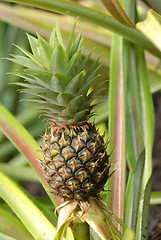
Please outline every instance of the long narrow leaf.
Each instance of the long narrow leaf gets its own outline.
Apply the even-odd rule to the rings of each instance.
[[[138,213],[138,209],[140,196],[141,188],[142,179],[142,175],[144,168],[145,158],[145,154],[146,153],[142,152],[137,161],[136,166],[135,173],[134,173],[133,192],[133,200],[132,217],[132,222],[131,227],[134,232],[136,231],[137,217]]]
[[[111,14],[112,16],[122,23],[131,27],[134,27],[135,29],[135,26],[130,19],[126,14],[125,12],[117,0],[102,0],[103,3],[106,8]]]
[[[18,240],[26,239],[31,240],[33,240],[33,238],[22,223],[12,214],[10,213],[6,210],[1,207],[0,210],[0,232],[2,232],[7,235],[11,236],[17,239]],[[2,240],[1,237],[0,238]]]
[[[127,99],[126,112],[126,156],[130,172],[128,178],[128,182],[126,190],[125,218],[125,222],[130,227],[135,231],[136,221],[137,221],[138,207],[139,202],[141,185],[142,181],[142,175],[144,164],[144,158],[143,154],[139,155],[144,149],[144,145],[142,137],[141,125],[140,108],[140,97],[138,88],[138,84],[139,80],[137,76],[137,62],[136,57],[135,46],[124,40],[124,49],[123,53],[124,57],[124,70],[126,74],[127,84],[127,91],[126,89],[127,94],[126,99]],[[131,0],[126,3],[126,12],[131,20],[134,22],[136,21],[136,1]]]
[[[33,182],[39,182],[39,180],[37,176],[33,170],[34,169],[32,169],[28,167],[23,167],[15,166],[17,167],[12,166],[11,168],[11,165],[7,163],[0,163],[0,170],[10,177],[16,180],[22,181]]]
[[[110,137],[109,152],[113,152],[111,157],[111,161],[113,162],[115,172],[112,176],[112,192],[110,197],[110,201],[112,206],[113,213],[119,217],[119,218],[123,219],[124,211],[124,194],[125,188],[124,190],[125,184],[125,98],[124,100],[125,94],[125,85],[123,75],[123,69],[121,55],[122,45],[122,41],[120,37],[115,35],[113,39],[111,58],[110,82],[110,94],[109,127],[109,135]],[[119,225],[116,226],[119,227]]]
[[[144,145],[142,135],[140,107],[139,91],[138,87],[139,83],[138,84],[139,80],[137,76],[137,67],[135,49],[133,45],[130,45],[128,54],[126,57],[126,66],[128,74],[127,87],[127,119],[126,123],[127,131],[126,140],[127,138],[126,145],[127,149],[126,150],[127,159],[130,170],[130,171],[134,171],[135,170],[136,162],[140,154],[143,150],[144,149]]]
[[[41,179],[41,181],[43,185],[54,204],[56,204],[56,198],[52,195],[51,195],[50,191],[47,186],[47,183],[45,183],[44,175],[43,174],[43,170],[42,165],[38,163],[38,159],[39,159],[43,158],[40,152],[38,144],[36,142],[23,126],[17,121],[11,113],[0,104],[0,129],[11,141],[16,147],[30,162],[39,175]]]
[[[0,232],[0,239],[3,240],[16,240],[16,239],[9,236]]]
[[[149,202],[151,190],[152,181],[152,177],[150,176],[145,188],[144,191],[143,197],[141,198],[139,206],[139,210],[137,222],[136,237],[136,239],[140,240],[144,239],[148,239],[149,215],[149,210],[150,210],[149,206]],[[139,225],[140,223],[140,227]]]
[[[12,209],[24,224],[29,231],[36,239],[43,240],[52,240],[55,233],[56,233],[56,229],[54,227],[46,218],[42,213],[26,195],[19,187],[6,176],[1,172],[0,173],[0,183],[1,181],[0,188],[0,195]],[[14,194],[11,193],[13,192]]]
[[[139,211],[138,216],[136,233],[136,237],[138,240],[142,239],[143,235],[144,235],[146,239],[148,236],[148,217],[149,209],[150,195],[152,168],[152,151],[154,135],[154,113],[151,92],[150,94],[150,89],[148,76],[147,69],[143,53],[141,49],[137,49],[138,70],[138,74],[140,86],[140,96],[141,102],[142,120],[143,136],[145,148],[145,166],[143,174],[143,178],[141,192],[141,196],[139,206]],[[146,207],[146,211],[145,212],[145,207]],[[145,202],[146,206],[144,206]]]

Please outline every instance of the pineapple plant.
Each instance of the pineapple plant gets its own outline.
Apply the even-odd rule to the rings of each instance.
[[[26,56],[14,55],[10,60],[25,67],[14,74],[24,79],[24,82],[18,82],[17,84],[22,87],[21,91],[29,93],[31,98],[27,99],[32,102],[50,124],[44,135],[44,146],[39,148],[44,158],[37,160],[42,167],[43,171],[43,175],[52,193],[59,196],[64,201],[58,207],[60,210],[58,224],[58,232],[64,224],[68,222],[71,216],[73,221],[80,219],[87,222],[90,225],[92,217],[94,222],[99,228],[98,233],[101,232],[100,236],[110,236],[108,230],[104,231],[104,220],[106,216],[103,211],[104,206],[100,199],[99,194],[104,188],[106,182],[110,176],[110,167],[109,156],[106,151],[107,145],[104,141],[104,136],[100,135],[99,131],[96,127],[94,122],[89,121],[90,117],[94,115],[93,109],[97,105],[95,101],[96,97],[100,94],[104,87],[104,83],[99,84],[96,89],[92,89],[92,84],[97,80],[98,74],[98,58],[86,71],[86,66],[89,62],[92,51],[85,57],[82,57],[82,33],[80,32],[74,37],[75,27],[75,22],[65,47],[58,23],[53,31],[48,42],[37,33],[37,38],[27,34],[32,53],[18,46],[17,46]],[[101,217],[97,219],[93,219],[92,213],[94,209]],[[120,235],[116,230],[116,235]],[[85,218],[81,219],[82,215]],[[86,217],[85,213],[88,213]]]
[[[80,171],[83,177],[89,170],[85,161],[80,154],[80,144],[77,144],[77,151],[72,145],[76,138],[71,135],[71,127],[80,140],[79,130],[81,126],[95,125],[89,122],[90,117],[93,113],[92,106],[95,102],[95,98],[101,90],[102,85],[89,104],[89,115],[84,122],[85,115],[79,118],[77,113],[84,109],[82,105],[86,101],[80,101],[80,106],[76,107],[76,100],[71,107],[72,96],[68,94],[68,100],[63,100],[65,104],[60,103],[60,94],[64,91],[67,99],[67,84],[63,85],[66,81],[73,81],[74,75],[70,77],[66,73],[65,80],[57,74],[65,75],[66,67],[72,58],[71,50],[76,41],[74,35],[70,39],[67,44],[63,43],[58,25],[53,33],[49,44],[39,36],[35,38],[28,36],[32,50],[32,54],[21,48],[27,57],[13,56],[13,61],[23,65],[25,69],[17,74],[26,80],[22,85],[32,96],[31,102],[34,102],[47,119],[50,125],[44,136],[44,144],[40,151],[36,142],[25,131],[20,123],[16,122],[12,115],[1,105],[0,118],[0,126],[2,131],[15,145],[21,153],[25,155],[40,176],[40,181],[46,179],[44,186],[53,203],[52,209],[59,205],[59,223],[58,230],[65,223],[69,223],[71,228],[78,219],[83,220],[103,239],[112,239],[102,234],[101,229],[106,233],[110,228],[115,233],[111,236],[117,235],[116,239],[131,239],[127,234],[126,229],[115,216],[115,214],[125,222],[136,234],[135,238],[148,237],[148,214],[151,184],[153,132],[154,125],[152,101],[150,89],[151,83],[159,77],[159,73],[155,67],[156,61],[152,64],[154,68],[149,67],[154,56],[161,56],[154,45],[157,45],[157,39],[152,43],[138,31],[140,23],[134,24],[142,18],[146,11],[144,8],[137,13],[136,1],[132,1],[128,5],[123,2],[120,6],[117,2],[112,6],[109,1],[102,1],[105,7],[111,12],[111,16],[97,6],[76,4],[71,2],[66,4],[55,1],[32,1],[28,2],[24,0],[24,4],[37,7],[33,8],[5,5],[1,4],[3,11],[0,18],[4,21],[4,11],[7,22],[13,15],[17,26],[33,32],[36,28],[47,31],[58,17],[66,27],[72,20],[65,15],[77,16],[86,21],[84,28],[88,30],[88,42],[97,47],[97,52],[105,52],[104,68],[103,75],[109,73],[109,106],[106,105],[106,114],[109,107],[108,117],[110,142],[108,146],[109,152],[114,148],[111,160],[117,170],[109,186],[111,193],[100,193],[104,200],[108,201],[113,212],[109,214],[108,203],[102,204],[103,200],[98,195],[103,185],[103,181],[92,191],[90,178],[79,178],[74,164],[69,165],[71,158],[81,160],[84,164],[78,170],[87,168],[85,173]],[[15,190],[16,186],[11,190],[9,178],[5,183],[5,176],[0,174],[1,183],[0,194],[8,204],[12,192],[13,197],[10,205],[19,218],[28,228],[35,239],[52,239],[55,235],[56,217],[51,210],[50,215],[50,220],[54,228],[50,229],[50,224],[39,219],[40,214],[36,215],[30,205],[26,204],[24,200],[17,202],[20,194]],[[21,169],[22,161],[18,158],[18,163],[12,170],[21,173],[20,179],[24,179],[23,171],[27,173],[28,168]],[[139,46],[153,53],[147,60],[151,80],[148,82],[148,72],[143,52]],[[51,194],[47,184],[49,185],[52,192],[60,196],[65,202],[61,205],[55,203],[56,196]],[[85,76],[88,72],[85,61],[80,54],[80,61],[85,62],[82,71],[85,78],[81,81],[86,82]],[[29,126],[40,130],[39,125],[35,122]],[[118,223],[115,230],[111,223],[113,218]],[[90,86],[84,98],[89,99],[91,90]],[[9,170],[14,162],[11,158],[7,163]],[[117,228],[121,231],[120,224],[125,236],[120,237]],[[96,239],[98,235],[91,231],[91,239]],[[35,174],[31,171],[27,177],[28,181],[32,181],[29,177]],[[100,215],[105,221],[100,223],[97,219]],[[10,31],[13,40],[17,32]],[[91,136],[92,129],[88,127],[87,133]],[[89,140],[77,142],[87,145]],[[150,24],[153,16],[144,22]],[[84,150],[91,153],[90,148],[85,146]],[[19,112],[25,108],[18,104]],[[6,34],[5,45],[9,36],[7,31],[3,38]],[[47,87],[41,84],[37,85],[38,80],[43,82]],[[76,72],[78,63],[70,74]],[[90,187],[83,187],[87,180]],[[58,45],[63,45],[63,51],[59,49]],[[44,235],[44,224],[48,235]],[[31,227],[37,222],[36,230]],[[111,49],[105,38],[111,42]],[[93,170],[95,171],[99,165],[95,164]],[[31,213],[26,219],[25,212]],[[25,11],[25,21],[21,13]],[[67,231],[66,239],[71,239]],[[2,75],[3,82],[8,82]],[[126,175],[127,166],[130,173]],[[109,177],[108,167],[105,171]],[[54,72],[55,66],[60,69]],[[31,110],[26,107],[25,113]],[[88,239],[82,236],[77,239]],[[53,57],[57,49],[57,57]],[[31,17],[34,13],[35,22]],[[75,152],[78,157],[72,157]],[[24,24],[28,20],[31,24]],[[15,78],[8,81],[15,82]],[[70,112],[70,119],[66,116]],[[8,196],[4,196],[4,189]],[[62,156],[63,163],[59,162]],[[66,215],[69,209],[71,214]],[[109,64],[109,72],[107,70],[108,62]],[[60,221],[65,217],[64,223]],[[113,32],[109,34],[107,29]],[[67,140],[71,138],[69,145]],[[45,197],[45,203],[49,199]],[[4,169],[5,174],[9,172]],[[96,175],[92,173],[91,178]],[[94,73],[97,64],[95,63]],[[14,2],[23,3],[15,0]],[[54,22],[48,21],[49,18]],[[135,43],[135,46],[129,42]],[[43,155],[44,159],[40,159]],[[73,172],[71,175],[71,167]],[[4,205],[2,201],[2,209]],[[104,215],[100,211],[104,211]],[[43,18],[43,25],[41,15]]]
[[[25,83],[17,83],[24,88],[22,91],[28,92],[33,98],[28,100],[35,102],[36,106],[49,121],[50,125],[44,136],[44,146],[41,150],[43,154],[43,160],[40,160],[44,170],[44,174],[52,192],[66,200],[71,199],[78,201],[82,201],[87,200],[91,197],[95,197],[103,188],[109,176],[109,157],[106,151],[107,144],[105,144],[103,137],[99,133],[94,123],[89,123],[88,120],[93,114],[93,108],[95,105],[93,102],[96,97],[102,90],[103,84],[100,84],[95,90],[90,90],[93,83],[97,78],[97,72],[100,67],[96,67],[98,60],[85,72],[85,68],[90,58],[91,52],[84,59],[81,54],[82,48],[82,34],[80,31],[74,39],[75,23],[69,38],[66,48],[63,42],[60,30],[58,23],[55,29],[51,34],[49,42],[40,36],[36,38],[32,36],[28,35],[28,39],[32,50],[32,54],[25,50],[19,47],[19,49],[27,56],[14,56],[13,61],[26,67],[17,75],[25,79]]]

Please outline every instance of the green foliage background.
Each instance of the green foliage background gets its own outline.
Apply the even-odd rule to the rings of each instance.
[[[29,32],[33,34],[37,32],[46,38],[58,20],[62,30],[65,42],[75,20],[78,15],[77,31],[83,28],[84,43],[83,54],[87,55],[92,49],[96,47],[90,64],[101,54],[100,63],[102,64],[100,81],[108,80],[101,100],[102,104],[97,110],[95,121],[101,132],[105,132],[105,138],[110,140],[108,152],[115,151],[111,158],[114,167],[121,167],[122,171],[118,171],[111,180],[111,184],[108,182],[106,187],[111,189],[111,194],[101,193],[102,197],[110,203],[112,198],[111,207],[114,213],[118,215],[119,211],[117,200],[121,203],[122,211],[119,217],[124,218],[124,222],[136,233],[136,239],[142,239],[144,234],[147,239],[148,214],[149,204],[151,195],[151,202],[161,203],[161,192],[151,194],[152,161],[152,152],[154,132],[154,117],[152,99],[152,94],[161,90],[161,77],[160,60],[161,54],[157,37],[151,42],[150,36],[144,36],[143,33],[128,24],[142,21],[146,15],[145,5],[131,1],[120,1],[125,12],[121,12],[116,1],[101,1],[111,10],[109,3],[113,2],[115,9],[111,16],[100,1],[94,1],[78,2],[74,1],[34,0],[26,1],[15,0],[0,2],[0,107],[0,151],[0,235],[1,239],[52,239],[56,231],[56,225],[57,219],[53,212],[56,205],[56,200],[50,193],[42,178],[41,173],[34,160],[40,157],[38,144],[42,144],[42,135],[47,125],[39,118],[39,114],[30,104],[19,100],[26,97],[24,93],[20,94],[16,85],[9,84],[22,80],[11,74],[6,74],[14,71],[18,66],[6,60],[10,54],[19,54],[18,49],[14,47],[13,43],[22,47],[29,49],[25,32]],[[39,184],[41,180],[49,196],[34,198],[22,188],[26,182]],[[160,16],[151,12],[157,23],[157,30],[160,23]],[[71,231],[67,229],[66,239],[72,239]],[[127,165],[129,170],[127,183],[125,181]],[[18,5],[10,2],[23,3],[27,5]],[[153,27],[148,19],[148,27]],[[95,232],[92,238],[97,239]],[[122,194],[114,195],[115,191]],[[161,8],[157,6],[158,14]],[[48,233],[44,238],[43,232]],[[126,19],[125,11],[129,19]],[[94,84],[93,88],[98,87]],[[19,217],[16,217],[13,212]]]

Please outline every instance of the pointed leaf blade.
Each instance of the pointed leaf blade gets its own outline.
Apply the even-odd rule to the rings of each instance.
[[[71,59],[71,58],[82,46],[82,39],[83,41],[82,36],[82,32],[79,32],[77,35],[72,47],[71,48],[69,56],[69,59]]]
[[[38,42],[37,38],[34,37],[28,34],[27,33],[27,37],[32,51],[35,57],[38,58],[40,57],[38,49]]]
[[[7,59],[13,62],[23,66],[30,69],[35,70],[46,71],[45,69],[40,66],[39,66],[36,64],[30,59],[26,57],[17,55],[12,57],[15,57],[13,58]]]
[[[69,77],[62,74],[54,74],[52,78],[51,79],[51,86],[53,90],[54,91],[59,93],[64,91],[66,87],[66,86],[70,80],[70,79]]]
[[[64,93],[60,93],[57,98],[57,100],[58,104],[64,106],[68,106],[69,102],[75,97],[73,95],[69,93],[63,92]]]
[[[70,77],[72,78],[81,71],[78,72],[77,67],[79,63],[81,56],[81,49],[78,51],[73,55],[65,69],[64,73]]]
[[[58,42],[64,49],[64,45],[61,33],[60,28],[58,23],[57,21],[56,28],[56,34],[58,41]]]
[[[69,59],[69,54],[71,50],[72,43],[74,38],[74,33],[75,31],[76,21],[73,26],[71,33],[70,31],[70,36],[69,36],[67,45],[66,50],[66,52]]]
[[[60,73],[64,72],[65,68],[67,64],[67,56],[65,51],[63,47],[59,44],[55,49],[51,60],[51,64],[50,67],[51,73]]]
[[[53,52],[53,48],[49,45],[47,41],[39,35],[38,36],[38,45],[40,53],[41,59],[41,60],[43,63],[44,67],[48,69],[49,71],[50,67],[50,62]]]
[[[80,73],[71,80],[67,86],[65,90],[65,91],[73,94],[74,95],[76,94],[78,90],[82,87],[84,78],[84,73],[83,71]]]

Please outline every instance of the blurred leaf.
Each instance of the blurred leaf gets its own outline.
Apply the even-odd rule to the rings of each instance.
[[[41,158],[41,155],[39,151],[39,147],[36,142],[29,134],[21,124],[16,120],[13,115],[6,110],[1,104],[0,106],[0,128],[5,135],[7,135],[9,139],[11,139],[13,142],[17,147],[29,160],[35,164],[35,159]],[[22,141],[22,136],[26,137],[25,138],[24,141]],[[28,151],[27,146],[29,146],[30,151]],[[19,139],[18,137],[19,135]]]
[[[56,1],[48,0],[49,1],[44,0],[38,1],[34,0],[30,0],[30,3],[26,0],[4,0],[7,2],[13,2],[34,6],[51,11],[66,14],[70,14],[71,16],[80,17],[80,19],[87,20],[98,25],[115,32],[123,36],[130,41],[135,43],[151,52],[155,55],[159,57],[161,56],[161,52],[159,52],[155,46],[146,38],[140,32],[133,28],[128,27],[120,23],[111,17],[97,10],[91,9],[86,7],[79,4],[74,3],[70,1],[60,0],[62,1],[54,0]],[[3,15],[3,10],[0,14],[1,15]]]
[[[102,122],[106,122],[108,118],[109,112],[109,103],[107,97],[105,100],[104,98],[102,102],[104,102],[104,103],[99,105],[99,108],[96,107],[96,115],[92,117],[91,117],[89,121],[95,121],[96,125],[100,124]]]
[[[2,10],[2,14],[0,13],[0,19],[1,19],[9,23],[33,33],[37,32],[43,36],[47,38],[52,30],[53,26],[55,26],[58,18],[57,14],[42,10],[17,6],[11,6],[6,4],[0,3],[0,11]],[[85,36],[85,45],[83,50],[86,55],[92,48],[96,48],[95,50],[94,57],[100,56],[100,53],[104,53],[106,55],[101,60],[106,59],[104,62],[107,62],[107,56],[109,55],[107,46],[109,46],[110,42],[109,36],[112,35],[107,30],[105,31],[100,28],[96,28],[92,25],[82,22],[78,21],[76,30],[79,31],[83,28],[83,36]],[[73,26],[73,17],[67,16],[59,15],[59,23],[61,27],[61,30],[63,34],[63,40],[67,41],[68,34]],[[17,19],[14,22],[13,19]],[[93,58],[93,54],[91,57]]]
[[[115,18],[120,22],[128,26],[135,28],[135,26],[129,18],[123,9],[120,4],[117,0],[102,0],[102,2],[106,8],[111,14],[114,18]]]
[[[141,0],[146,3],[147,3],[149,7],[153,8],[154,10],[160,14],[161,14],[161,1],[157,0]]]
[[[8,23],[13,24],[28,31],[33,33],[37,32],[45,37],[49,37],[50,32],[56,23],[58,16],[56,14],[38,9],[29,8],[17,6],[11,6],[6,4],[0,3],[0,11],[2,10],[3,14],[0,14],[0,19],[7,21]],[[91,59],[96,58],[101,54],[99,53],[104,53],[100,60],[100,62],[107,66],[109,65],[109,47],[111,40],[111,36],[110,32],[101,28],[96,28],[92,25],[82,21],[77,21],[77,31],[83,28],[83,36],[85,37],[84,42],[84,47],[82,50],[85,55],[92,49],[90,48],[95,48],[94,53],[91,55]],[[72,17],[60,15],[59,18],[59,22],[63,35],[63,39],[67,41],[68,33],[72,28],[73,24],[73,19]],[[149,61],[152,57],[151,55],[150,58],[148,56]],[[13,19],[18,19],[14,22]],[[8,50],[9,53],[12,52]],[[6,16],[4,19],[4,15]]]
[[[69,240],[75,240],[71,229],[70,227],[67,227],[66,239]]]
[[[161,204],[161,192],[151,192],[150,200],[150,204],[153,205],[157,204]]]
[[[0,127],[1,131],[5,134],[16,147],[30,162],[35,169],[36,170],[35,174],[38,173],[41,178],[41,182],[43,185],[54,204],[56,204],[56,200],[54,196],[52,195],[51,195],[50,191],[47,186],[48,186],[47,183],[43,183],[45,182],[42,166],[38,163],[37,159],[41,159],[42,156],[40,152],[38,144],[36,142],[23,126],[15,119],[13,115],[9,112],[1,105],[0,106]]]
[[[39,197],[35,199],[35,197],[34,197],[24,189],[23,190],[23,191],[27,196],[38,208],[50,222],[55,228],[57,225],[57,217],[54,213],[55,208],[54,207],[51,201],[48,197],[42,198]]]
[[[64,232],[66,227],[67,227],[69,223],[67,222],[66,222],[62,225],[61,226],[57,231],[55,235],[53,240],[64,240],[67,239],[63,237]]]
[[[52,225],[42,213],[27,196],[17,185],[1,172],[0,173],[0,183],[1,181],[0,190],[0,195],[4,200],[21,220],[29,231],[35,238],[43,240],[47,240],[51,239],[52,240],[56,230]],[[16,197],[16,202],[15,199],[15,195]],[[14,194],[10,193],[14,192]]]
[[[35,182],[39,183],[39,180],[37,176],[33,170],[32,168],[26,167],[20,167],[16,166],[16,167],[9,165],[11,164],[5,163],[0,163],[0,170],[10,177],[16,180],[20,181]]]
[[[72,228],[74,237],[76,238],[74,239],[81,240],[83,239],[90,240],[90,228],[88,224],[86,222],[82,221],[75,221],[74,223],[73,221],[73,226]]]
[[[0,233],[0,239],[3,240],[16,240],[16,239],[2,233]]]
[[[125,229],[124,234],[122,240],[128,240],[126,239],[130,240],[134,240],[135,239],[134,232],[133,232],[129,229]]]
[[[137,28],[143,32],[153,43],[161,52],[161,21],[161,16],[152,10],[149,10],[147,16],[147,18],[142,22],[136,24]]]
[[[14,146],[11,142],[6,139],[5,140],[1,142],[0,147],[0,162],[4,162],[5,161],[10,157],[14,157],[17,152],[16,148]],[[44,124],[40,123],[42,122],[36,121],[38,122],[30,122],[30,126],[27,126],[28,130],[32,136],[33,138],[38,139],[40,135],[41,134],[43,133],[45,128]],[[4,139],[3,137],[2,140]],[[41,143],[42,145],[42,140]]]
[[[157,92],[161,90],[161,70],[158,68],[154,68],[153,70],[149,69],[150,86],[150,89],[152,94]]]
[[[105,122],[101,122],[101,123],[97,125],[98,128],[101,135],[104,136],[104,141],[107,142],[108,142],[108,137],[107,126]]]
[[[0,232],[1,232],[8,235],[13,237],[18,240],[26,239],[30,240],[34,239],[33,238],[22,223],[12,214],[5,210],[6,209],[0,208]],[[1,235],[0,238],[2,240]]]

